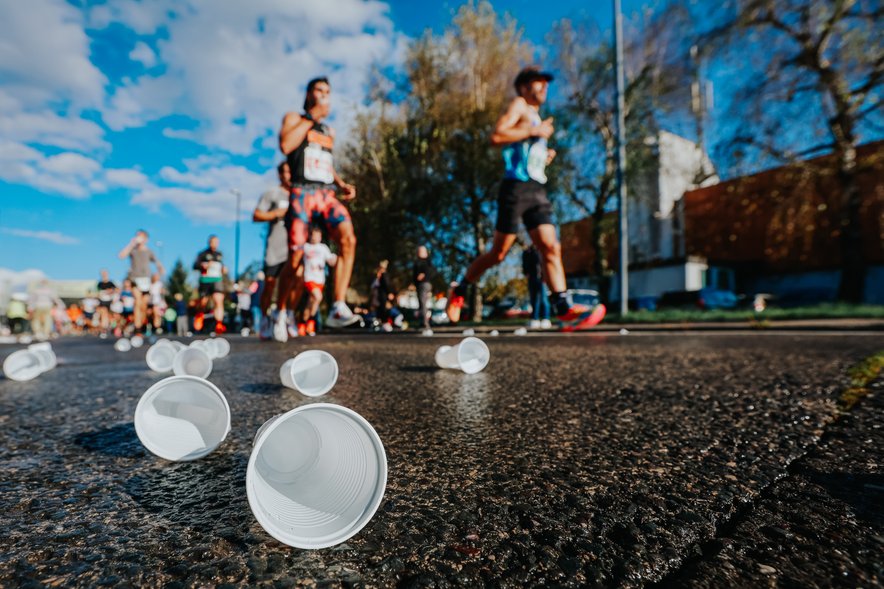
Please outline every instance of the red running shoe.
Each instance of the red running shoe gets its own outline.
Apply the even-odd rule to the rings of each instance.
[[[464,297],[455,294],[453,285],[448,294],[448,300],[445,311],[449,319],[453,323],[458,323],[460,318],[462,309],[465,303]]]
[[[304,323],[298,323],[297,329],[298,335],[299,336],[301,337],[306,336],[307,332],[307,325]]]
[[[215,326],[215,333],[218,335],[222,335],[227,332],[227,327],[221,322],[217,322]]]
[[[579,304],[572,304],[565,313],[557,315],[557,319],[563,323],[567,323],[578,319],[591,312],[592,308],[588,306]]]
[[[315,335],[316,333],[316,324],[315,320],[311,319],[307,321],[306,328],[306,333],[309,335]]]
[[[200,312],[194,316],[194,331],[198,332],[202,330],[204,323],[204,313]]]

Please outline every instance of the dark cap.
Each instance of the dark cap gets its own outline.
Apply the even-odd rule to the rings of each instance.
[[[542,71],[536,66],[530,66],[522,69],[516,77],[514,82],[514,86],[517,91],[520,86],[525,85],[535,80],[540,79],[546,80],[547,82],[551,81],[555,78],[551,73]]]

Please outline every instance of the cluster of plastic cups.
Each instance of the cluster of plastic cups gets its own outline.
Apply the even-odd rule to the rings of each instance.
[[[145,358],[149,368],[154,371],[160,373],[172,372],[179,377],[186,375],[207,378],[211,373],[213,366],[213,360],[225,357],[230,353],[230,343],[222,337],[205,340],[197,340],[186,346],[180,342],[160,339],[148,349]]]
[[[262,527],[277,540],[296,548],[315,549],[336,545],[355,535],[370,521],[380,504],[386,486],[387,468],[385,451],[379,436],[366,420],[350,409],[328,403],[314,403],[298,407],[271,419],[260,427],[255,437],[246,475],[247,496],[251,510]],[[230,408],[222,392],[212,383],[193,375],[179,375],[166,378],[152,386],[140,399],[135,414],[135,431],[145,447],[159,457],[172,461],[196,460],[209,454],[224,441],[231,428]],[[285,362],[279,372],[283,385],[316,398],[332,389],[338,377],[338,367],[334,358],[325,351],[308,350]],[[205,352],[198,345],[174,353],[164,346],[149,356],[148,363],[161,356],[167,364],[170,357],[175,361],[184,352]]]
[[[17,381],[26,381],[31,380],[43,373],[54,368],[57,364],[57,358],[49,342],[42,342],[30,345],[27,349],[15,351],[7,357],[3,364],[3,372],[7,378]]]

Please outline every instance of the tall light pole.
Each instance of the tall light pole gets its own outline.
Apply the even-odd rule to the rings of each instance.
[[[625,316],[628,312],[628,233],[626,191],[624,173],[626,165],[625,142],[625,89],[623,65],[623,42],[621,0],[614,0],[614,21],[615,53],[617,121],[617,163],[616,182],[618,198],[619,241],[620,309],[621,316]]]
[[[229,191],[236,196],[236,209],[235,232],[235,271],[234,273],[235,281],[239,281],[239,266],[240,244],[240,213],[241,191],[238,189],[232,189]]]

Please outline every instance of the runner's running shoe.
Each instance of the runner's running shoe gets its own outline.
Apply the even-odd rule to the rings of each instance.
[[[288,339],[288,331],[286,317],[285,313],[279,313],[276,321],[273,327],[273,339],[284,344]]]
[[[200,312],[194,316],[194,330],[198,332],[202,330],[204,323],[204,313]]]
[[[218,335],[222,335],[227,332],[227,327],[221,322],[216,322],[215,329],[215,333]]]
[[[456,285],[453,285],[448,294],[448,300],[445,311],[449,319],[453,323],[458,323],[460,318],[462,309],[464,305],[465,301],[464,297],[455,294]]]
[[[592,311],[592,307],[584,305],[572,303],[568,309],[563,313],[557,314],[557,319],[564,323],[570,322],[580,318],[584,315]]]
[[[326,323],[329,327],[337,328],[349,326],[359,321],[359,317],[353,314],[352,312],[346,304],[342,302],[335,302],[328,316]]]
[[[306,326],[306,330],[307,334],[311,336],[315,336],[316,334],[316,324],[315,320],[311,319],[307,322]]]
[[[297,329],[298,336],[302,337],[307,335],[307,327],[305,323],[299,323]]]

